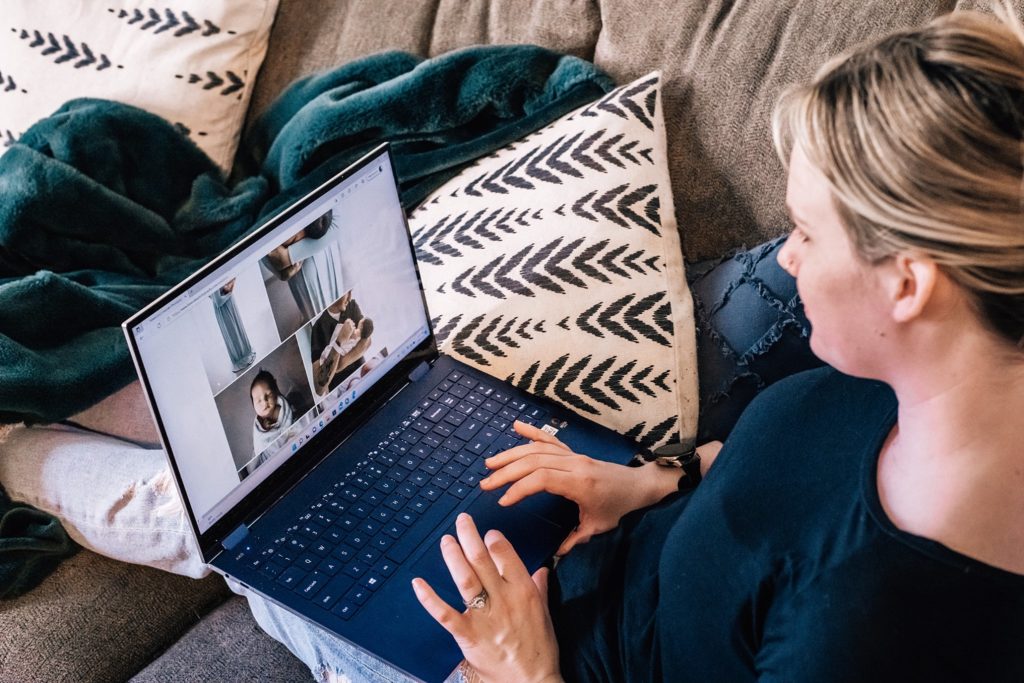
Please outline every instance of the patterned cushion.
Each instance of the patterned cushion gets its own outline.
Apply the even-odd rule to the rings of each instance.
[[[652,447],[694,436],[696,420],[695,336],[690,296],[685,279],[666,162],[660,73],[654,73],[615,90],[599,100],[471,166],[427,199],[409,218],[433,324],[444,351],[492,375],[549,398]]]
[[[809,346],[809,323],[804,315],[794,279],[777,264],[776,256],[786,238],[779,238],[715,262],[695,265],[688,270],[694,301],[698,332],[698,364],[700,368],[700,410],[698,441],[723,440],[729,433],[745,407],[762,389],[784,377],[823,364],[812,353]]]
[[[213,160],[226,169],[231,165],[255,77],[263,59],[278,0],[109,0],[103,3],[86,0],[5,0],[0,35],[0,140],[6,149],[34,122],[54,112],[64,102],[75,97],[93,97],[123,101],[165,117],[190,136]]]

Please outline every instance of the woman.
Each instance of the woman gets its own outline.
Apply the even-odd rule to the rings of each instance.
[[[449,607],[419,578],[412,585],[423,606],[456,638],[472,670],[467,677],[489,681],[645,681],[1024,680],[1024,359],[1024,29],[1007,14],[1002,24],[974,13],[954,13],[856,50],[827,64],[810,84],[787,93],[774,116],[777,146],[788,171],[787,203],[796,225],[778,259],[796,281],[812,327],[812,351],[832,366],[788,378],[767,389],[747,409],[703,482],[691,493],[675,493],[681,470],[656,467],[623,468],[578,455],[539,430],[516,426],[532,443],[492,457],[485,490],[512,484],[502,503],[511,505],[542,489],[574,499],[580,506],[580,524],[554,574],[543,568],[530,577],[508,542],[493,530],[481,538],[468,516],[457,519],[457,535],[442,540],[442,552],[468,609],[462,613]],[[340,643],[315,655],[331,661],[328,671],[373,678]],[[292,630],[280,635],[300,653],[319,636]]]
[[[271,456],[269,446],[281,436],[296,419],[293,408],[280,390],[274,375],[261,368],[252,381],[250,389],[250,395],[255,414],[252,433],[254,458],[246,467],[246,471],[249,475]]]

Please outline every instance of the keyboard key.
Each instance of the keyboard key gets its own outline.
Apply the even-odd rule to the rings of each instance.
[[[479,394],[475,392],[470,392],[465,398],[466,401],[472,404],[477,407],[481,406],[485,400],[485,398]]]
[[[434,449],[425,443],[415,445],[409,452],[413,456],[420,459],[428,457]]]
[[[426,512],[385,554],[388,558],[400,563],[405,561],[411,554],[459,504],[459,499],[449,495],[443,495],[433,503],[425,507]]]
[[[355,501],[359,498],[362,491],[352,486],[348,486],[343,488],[340,495],[347,500],[351,501]]]
[[[417,419],[412,423],[411,428],[423,434],[427,433],[432,429],[433,425],[432,423],[426,420],[422,419]]]
[[[427,433],[422,439],[422,443],[426,444],[432,448],[436,448],[441,446],[443,439],[432,433]]]
[[[338,520],[338,527],[346,532],[350,532],[357,528],[359,523],[358,519],[353,516],[347,515]]]
[[[482,404],[481,408],[492,413],[499,413],[502,409],[502,404],[497,402],[492,399],[488,399]]]
[[[398,462],[403,466],[411,471],[416,469],[420,461],[416,457],[410,456],[405,456]]]
[[[281,574],[284,570],[281,566],[276,564],[273,562],[267,562],[259,569],[262,573],[270,578],[275,578]]]
[[[439,384],[437,388],[442,391],[447,391],[451,387],[453,383],[452,381],[444,380]]]
[[[487,411],[482,408],[477,408],[472,415],[473,418],[482,422],[485,423],[489,422],[495,415],[491,412]]]
[[[321,560],[321,557],[310,552],[306,552],[299,557],[295,565],[297,567],[304,571],[312,571],[318,566]]]
[[[393,538],[396,539],[400,538],[404,533],[408,527],[398,523],[392,522],[392,523],[384,527],[384,533]]]
[[[348,600],[357,605],[363,605],[372,593],[369,589],[361,585],[356,585],[347,592],[344,599]]]
[[[458,478],[465,470],[465,466],[455,462],[449,462],[443,467],[442,472],[451,476],[451,477]]]
[[[309,550],[317,555],[321,557],[326,557],[330,551],[331,546],[323,542],[319,542],[310,545]]]
[[[364,494],[361,501],[365,503],[371,507],[375,507],[381,503],[384,499],[385,495],[375,489],[371,489]]]
[[[486,398],[489,398],[495,391],[494,387],[486,386],[482,384],[476,388],[476,391]]]
[[[401,439],[409,444],[413,444],[417,443],[422,436],[422,433],[416,430],[412,429],[407,429],[400,434],[400,439]]]
[[[471,487],[477,486],[482,478],[481,475],[474,471],[468,470],[459,477],[459,481]]]
[[[326,610],[330,610],[335,603],[354,585],[354,579],[341,575],[334,578],[320,591],[315,600],[317,604]]]
[[[447,393],[460,399],[464,398],[468,394],[470,393],[469,389],[460,385],[453,385],[448,391]]]
[[[431,504],[430,500],[421,497],[417,498],[410,502],[409,507],[411,509],[418,513],[423,513],[429,509]]]
[[[518,444],[518,440],[513,436],[505,434],[500,436],[494,441],[493,445],[499,449],[499,452],[510,449]]]
[[[343,563],[335,557],[328,557],[321,562],[315,570],[329,576],[334,576],[340,571]]]
[[[412,525],[418,517],[417,513],[410,509],[405,509],[397,514],[395,518],[398,521],[408,526]]]
[[[464,499],[472,490],[472,487],[462,482],[457,482],[447,490],[448,492],[460,499]]]
[[[386,500],[384,504],[389,508],[396,511],[403,509],[406,505],[406,499],[399,495],[394,495]]]
[[[332,552],[332,556],[340,560],[343,564],[348,562],[355,558],[356,550],[349,546],[342,544],[335,548]]]
[[[299,593],[308,599],[313,599],[316,595],[326,584],[330,577],[324,574],[314,572],[301,581],[297,590]]]
[[[365,544],[367,540],[367,536],[363,533],[359,532],[351,535],[347,538],[346,542],[354,548],[359,549]]]
[[[528,403],[525,409],[525,414],[529,417],[539,421],[544,420],[547,416],[547,411],[537,406]]]
[[[383,452],[375,457],[375,461],[383,465],[388,466],[394,465],[397,460],[396,453],[392,452],[389,447],[388,451]]]
[[[455,431],[454,437],[466,441],[471,440],[477,433],[483,425],[481,421],[474,418],[469,418]]]
[[[467,452],[463,451],[455,455],[455,460],[465,466],[469,466],[478,460]]]
[[[397,482],[403,482],[415,467],[406,469],[404,466],[397,465],[387,472],[387,477],[390,479]]]
[[[393,545],[393,539],[386,535],[380,534],[370,541],[370,546],[375,549],[381,551],[385,551]]]
[[[461,401],[456,405],[455,409],[457,413],[468,416],[472,414],[476,410],[476,406],[469,402],[465,401]]]
[[[367,588],[371,591],[375,591],[383,582],[383,577],[373,574],[366,574],[360,582],[361,585]]]
[[[359,561],[357,560],[347,564],[343,570],[345,574],[357,579],[361,577],[367,570],[367,566]]]
[[[334,522],[335,516],[324,512],[320,512],[315,516],[314,521],[324,527],[328,527]]]
[[[374,510],[370,517],[380,523],[384,523],[388,521],[392,516],[393,512],[386,507],[381,507]]]
[[[458,382],[459,385],[464,386],[468,389],[472,389],[477,386],[477,381],[467,376],[463,376]]]
[[[446,379],[454,384],[459,382],[463,378],[463,373],[457,370],[453,370]]]
[[[312,541],[317,540],[324,530],[324,527],[321,526],[312,522],[308,522],[297,531],[301,534]]]
[[[510,400],[510,396],[505,392],[498,388],[491,396],[490,398],[495,401],[502,404],[506,403]]]
[[[348,620],[356,613],[358,606],[346,600],[342,600],[332,609],[332,613],[343,619]]]
[[[431,475],[425,472],[421,471],[413,472],[408,481],[408,482],[420,487],[429,481]]]
[[[525,410],[526,406],[526,402],[518,399],[510,399],[507,404],[510,408],[516,411],[521,412]]]
[[[420,470],[427,472],[432,476],[438,473],[443,466],[443,464],[432,458],[431,457],[420,466]]]
[[[285,545],[286,548],[292,551],[297,555],[306,549],[306,542],[294,536],[291,536]]]
[[[367,517],[373,509],[367,503],[362,501],[350,507],[349,511],[351,515],[361,519]]]
[[[306,572],[297,567],[291,567],[283,572],[277,579],[278,583],[288,587],[293,588],[299,584],[306,576]]]
[[[399,440],[391,444],[388,448],[388,450],[398,455],[402,455],[408,451],[408,443],[403,440]]]
[[[428,400],[435,401],[440,398],[443,394],[443,390],[436,389],[428,395]]]
[[[397,568],[397,564],[393,561],[385,558],[381,560],[373,567],[372,571],[377,574],[384,577],[390,576]]]
[[[502,418],[511,422],[517,419],[519,415],[518,411],[506,407],[499,410],[498,416]]]
[[[455,411],[451,411],[444,419],[444,423],[446,423],[456,427],[460,425],[466,418],[466,414],[457,410]]]
[[[424,412],[423,418],[430,422],[436,423],[443,419],[449,411],[450,409],[440,404],[436,404],[430,409]]]
[[[381,529],[381,523],[371,518],[369,518],[360,525],[359,530],[370,536],[371,536]]]
[[[453,478],[448,475],[443,473],[439,473],[432,478],[431,483],[439,488],[443,490],[447,488],[455,481]],[[425,492],[425,496],[429,497]]]
[[[424,487],[421,492],[422,496],[430,501],[435,501],[440,497],[443,492],[443,489],[437,486],[433,482],[429,485]]]
[[[409,481],[402,484],[398,487],[397,492],[400,495],[406,498],[413,498],[418,492],[418,487]]]
[[[496,417],[489,421],[488,425],[494,428],[499,432],[503,432],[509,429],[511,425],[509,421],[504,419],[500,417]]]
[[[436,434],[442,438],[447,438],[453,433],[455,425],[444,423],[439,423],[435,425],[432,433]]]
[[[463,448],[466,440],[454,436],[447,439],[443,442],[442,447],[453,452],[457,452]]]
[[[381,551],[371,547],[365,547],[359,554],[357,558],[368,565],[373,565],[381,556]]]
[[[372,479],[364,477],[356,477],[351,480],[352,484],[364,491],[370,488],[372,484]]]
[[[298,553],[283,546],[279,546],[276,550],[274,558],[285,565],[293,563]]]
[[[377,482],[374,487],[378,490],[384,493],[390,493],[394,490],[397,485],[395,481],[387,478],[383,478]]]
[[[438,402],[442,405],[446,407],[451,408],[457,405],[459,401],[458,397],[451,395],[446,395]]]
[[[443,464],[448,462],[455,454],[451,451],[445,448],[440,448],[433,453],[432,458]]]

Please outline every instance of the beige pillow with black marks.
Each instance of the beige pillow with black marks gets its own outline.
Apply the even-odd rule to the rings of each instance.
[[[121,101],[162,116],[179,127],[222,168],[229,169],[236,150],[251,91],[264,56],[278,0],[169,0],[157,2],[122,0],[3,0],[0,16],[0,152],[7,148],[36,121],[51,114],[67,101],[81,96]]]
[[[696,432],[697,396],[695,332],[669,181],[659,73],[653,72],[474,164],[433,194],[409,218],[432,321],[442,350],[492,375],[549,398],[652,447],[680,439],[691,440]]]

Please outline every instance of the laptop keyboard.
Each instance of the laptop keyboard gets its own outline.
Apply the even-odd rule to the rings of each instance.
[[[436,386],[422,402],[342,480],[335,483],[280,536],[263,549],[243,544],[235,557],[342,619],[350,619],[488,474],[484,459],[526,441],[511,428],[514,419],[536,425],[547,419],[547,410],[512,397],[502,388],[455,370]]]

